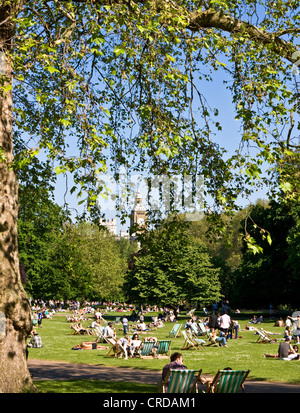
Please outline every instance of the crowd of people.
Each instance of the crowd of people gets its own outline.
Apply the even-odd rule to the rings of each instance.
[[[42,347],[42,341],[37,331],[42,326],[43,318],[51,319],[56,312],[67,311],[72,313],[66,315],[66,321],[70,323],[72,328],[82,335],[95,335],[94,331],[97,327],[102,329],[104,340],[101,344],[98,339],[94,341],[84,341],[74,349],[88,350],[99,349],[110,349],[105,339],[112,338],[115,344],[113,350],[116,356],[125,359],[139,357],[144,343],[149,339],[155,342],[154,349],[158,341],[156,337],[149,337],[152,331],[165,326],[166,322],[177,322],[181,314],[188,317],[183,328],[196,335],[200,332],[199,327],[200,321],[206,330],[205,339],[207,346],[228,347],[230,340],[242,338],[239,334],[241,328],[239,322],[229,314],[228,302],[224,302],[221,309],[217,306],[213,306],[209,311],[203,309],[204,317],[197,317],[193,308],[184,309],[153,306],[141,306],[137,308],[125,303],[120,304],[108,303],[104,306],[97,302],[87,303],[80,303],[76,301],[64,302],[51,300],[47,303],[32,301],[33,329],[28,339],[26,354],[28,358],[28,349]],[[273,326],[284,328],[283,342],[279,344],[278,353],[264,354],[264,358],[275,358],[285,360],[300,360],[298,346],[300,339],[300,315],[296,317],[287,316],[285,320],[279,318]],[[164,379],[169,369],[174,368],[186,369],[181,353],[175,352],[171,357],[170,362],[163,368],[162,379]],[[126,309],[126,314],[120,316],[118,322],[108,322],[105,317],[111,309],[115,312],[117,308],[121,310]],[[254,315],[246,325],[246,329],[251,329],[264,322],[263,317]],[[82,323],[87,320],[92,321],[88,327],[83,327]],[[155,310],[157,315],[150,317],[146,315]],[[117,338],[117,329],[122,332],[121,337]],[[141,334],[147,334],[146,338],[142,339]],[[292,346],[292,340],[298,342]],[[144,321],[146,316],[148,322]]]

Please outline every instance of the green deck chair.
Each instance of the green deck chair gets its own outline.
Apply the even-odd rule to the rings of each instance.
[[[171,331],[169,332],[169,336],[172,337],[176,338],[177,337],[179,333],[181,328],[182,328],[182,324],[178,323],[176,323],[173,327]]]
[[[162,383],[162,393],[190,393],[194,391],[198,393],[197,383],[198,383],[202,370],[201,371],[185,369],[186,370],[175,369],[171,369],[168,373],[165,379]]]
[[[198,324],[200,335],[206,335],[208,338],[209,334],[209,330],[206,329],[204,323],[200,321],[199,323],[198,321]]]
[[[250,371],[251,370],[219,370],[211,383],[208,384],[208,388],[207,393],[237,393],[241,389],[244,394],[244,382]]]
[[[191,327],[191,331],[194,336],[196,336],[200,335],[200,330],[199,332],[198,327],[192,324]]]
[[[159,339],[157,348],[155,352],[155,357],[162,356],[167,355],[165,356],[170,356],[171,348],[171,341],[169,340],[160,340]]]
[[[141,358],[149,356],[153,356],[153,355],[152,351],[155,343],[154,341],[143,342],[142,348],[139,353],[139,354]]]

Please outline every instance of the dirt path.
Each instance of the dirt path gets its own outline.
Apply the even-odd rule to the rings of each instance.
[[[84,379],[110,381],[117,381],[145,383],[155,385],[160,379],[161,373],[157,371],[149,371],[129,368],[115,367],[110,367],[99,365],[76,364],[57,361],[48,361],[28,359],[28,367],[34,380],[77,380]],[[285,384],[279,383],[258,382],[247,380],[245,386],[246,393],[300,393],[300,385]]]

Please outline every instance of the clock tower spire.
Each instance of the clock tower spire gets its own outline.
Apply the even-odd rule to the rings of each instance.
[[[138,188],[135,199],[135,203],[131,213],[130,225],[131,227],[136,224],[141,228],[146,226],[146,220],[147,218],[146,209],[143,204],[143,201],[139,188]],[[135,238],[135,234],[132,234],[132,235],[131,239],[134,240]]]

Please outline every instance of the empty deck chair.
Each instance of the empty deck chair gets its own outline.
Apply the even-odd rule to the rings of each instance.
[[[163,393],[192,393],[194,390],[197,394],[198,390],[197,384],[199,380],[202,370],[196,371],[198,370],[191,370],[187,369],[183,370],[177,369],[171,369],[162,383],[162,389],[161,387]]]
[[[237,393],[241,389],[243,393],[245,392],[244,387],[244,382],[250,371],[248,370],[219,370],[213,379],[212,382],[208,383],[207,388],[207,393]]]
[[[175,323],[171,331],[169,332],[169,336],[172,337],[176,338],[178,335],[182,327],[182,324],[178,323]]]

